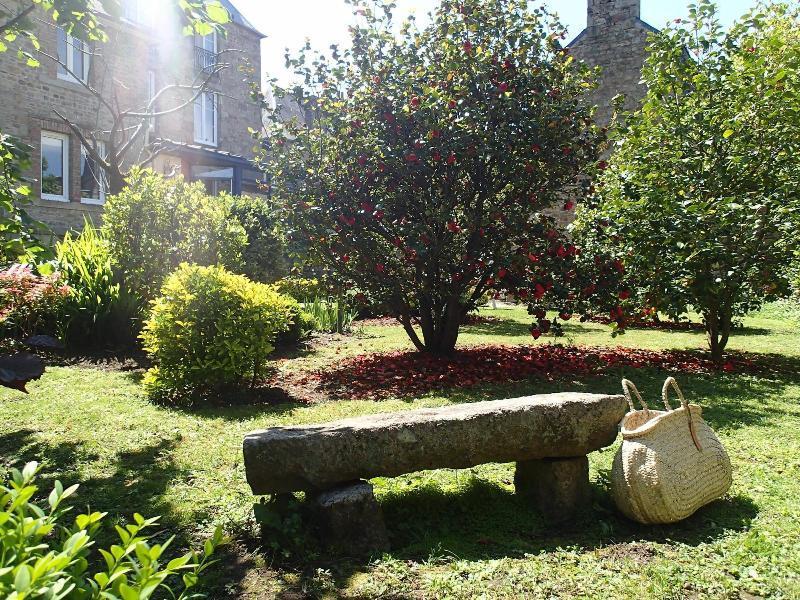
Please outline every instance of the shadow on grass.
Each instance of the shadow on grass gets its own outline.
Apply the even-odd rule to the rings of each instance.
[[[691,517],[675,525],[661,526],[643,526],[617,515],[606,488],[593,483],[594,510],[575,520],[557,525],[548,525],[527,500],[506,487],[473,477],[470,482],[457,492],[444,492],[433,483],[386,496],[382,504],[393,547],[393,556],[399,559],[422,560],[439,555],[453,555],[466,560],[481,560],[555,551],[566,546],[578,546],[585,550],[592,550],[611,543],[651,541],[661,543],[676,541],[689,545],[696,545],[710,541],[730,532],[746,529],[758,513],[758,508],[747,496],[727,497],[703,508]]]
[[[0,436],[0,464],[7,468],[21,468],[27,463],[34,461],[39,463],[41,468],[40,481],[47,482],[70,474],[80,462],[96,460],[99,456],[95,453],[86,452],[81,444],[76,442],[60,442],[53,444],[41,440],[34,430],[24,429]]]
[[[517,557],[544,552],[558,552],[567,547],[590,551],[615,546],[614,550],[635,553],[640,542],[679,543],[696,546],[748,528],[758,513],[758,506],[746,496],[726,497],[710,504],[680,523],[664,526],[644,526],[625,519],[616,512],[604,486],[593,483],[594,508],[575,520],[556,525],[548,525],[528,501],[504,486],[474,476],[456,491],[446,493],[433,482],[416,486],[412,489],[392,491],[384,496],[381,503],[392,547],[390,554],[393,560],[419,562],[457,559],[475,561]],[[330,574],[337,588],[344,589],[353,574],[369,568],[369,561],[338,555],[324,555],[320,558],[284,567],[296,573],[278,597],[288,599],[304,597],[319,584],[318,577],[321,570]]]

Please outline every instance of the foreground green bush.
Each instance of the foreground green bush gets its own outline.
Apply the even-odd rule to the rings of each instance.
[[[229,218],[232,198],[228,196],[208,196],[202,183],[187,183],[181,178],[168,179],[149,171],[134,171],[128,179],[128,186],[120,194],[110,197],[105,206],[103,232],[109,241],[114,266],[125,288],[147,301],[155,298],[166,276],[183,262],[205,265],[222,264],[235,270],[240,269],[242,252],[247,243],[246,233],[237,220]]]
[[[69,232],[56,246],[56,264],[62,279],[70,288],[64,303],[65,333],[68,343],[91,344],[101,342],[115,346],[130,344],[135,338],[135,325],[139,312],[136,300],[119,285],[112,270],[112,261],[109,241],[88,221],[79,235],[74,236]]]
[[[38,491],[36,484],[37,463],[28,463],[22,471],[12,470],[10,480],[0,482],[0,597],[11,600],[40,599],[144,600],[151,597],[167,597],[184,599],[201,597],[194,592],[201,575],[213,562],[210,557],[223,541],[220,528],[205,543],[202,553],[190,552],[170,560],[164,555],[175,538],[171,537],[162,543],[151,543],[151,535],[145,531],[158,523],[159,517],[146,519],[136,513],[133,523],[116,527],[120,541],[106,550],[98,549],[99,556],[93,555],[94,539],[107,513],[79,514],[70,525],[65,518],[70,509],[62,503],[78,490],[77,484],[66,489],[57,480],[45,507],[30,501]]]
[[[273,287],[253,282],[246,277],[233,274],[218,266],[208,267],[183,264],[165,281],[161,297],[154,301],[142,334],[145,348],[157,365],[147,373],[145,384],[154,397],[176,401],[197,399],[227,389],[255,383],[264,375],[268,357],[279,334],[290,329],[292,322],[292,301],[278,294]]]

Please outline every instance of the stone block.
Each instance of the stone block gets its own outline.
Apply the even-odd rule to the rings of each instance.
[[[311,499],[312,511],[323,543],[326,547],[338,550],[352,556],[368,556],[378,554],[389,550],[389,542],[381,508],[374,497],[372,485],[364,481],[357,481],[318,494]]]
[[[551,458],[517,462],[514,481],[517,493],[530,498],[548,522],[558,523],[572,518],[590,505],[590,492],[588,460],[586,456],[560,459]]]

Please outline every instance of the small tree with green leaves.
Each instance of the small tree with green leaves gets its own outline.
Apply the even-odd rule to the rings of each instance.
[[[418,350],[446,354],[454,349],[462,319],[487,292],[535,287],[532,272],[550,269],[548,257],[568,258],[552,220],[541,213],[547,207],[569,205],[587,189],[603,139],[583,98],[595,84],[592,71],[576,63],[560,43],[566,31],[541,8],[533,8],[524,0],[443,0],[423,30],[410,19],[394,34],[391,2],[352,0],[360,21],[352,29],[352,50],[312,56],[309,46],[288,62],[304,82],[293,89],[277,89],[278,97],[292,97],[305,107],[307,120],[285,123],[279,108],[269,115],[267,132],[270,148],[264,162],[275,197],[284,199],[291,239],[308,240],[315,257],[337,281],[352,283],[393,312]],[[538,300],[556,288],[548,280]]]
[[[653,36],[643,75],[649,90],[641,110],[629,116],[594,205],[579,214],[575,235],[585,248],[620,252],[632,278],[636,280],[639,302],[676,317],[693,308],[702,315],[714,359],[721,360],[735,319],[788,292],[789,264],[798,247],[800,206],[800,55],[798,14],[781,5],[759,8],[723,32],[713,3],[704,1],[690,7],[690,17]]]

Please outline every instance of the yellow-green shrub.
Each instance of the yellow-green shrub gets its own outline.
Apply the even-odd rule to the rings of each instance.
[[[269,356],[277,336],[292,326],[292,301],[280,295],[270,286],[253,282],[245,277],[231,273],[218,266],[207,267],[183,264],[164,282],[160,297],[155,300],[141,336],[146,350],[157,365],[148,372],[145,383],[152,396],[173,401],[195,400],[222,391],[254,383],[263,377]]]

